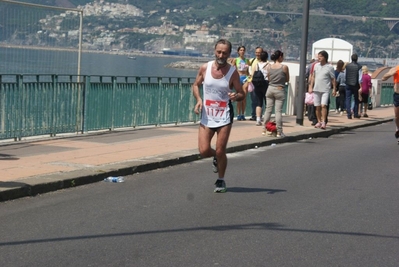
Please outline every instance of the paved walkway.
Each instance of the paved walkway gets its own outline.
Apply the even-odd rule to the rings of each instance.
[[[199,159],[197,147],[197,139],[198,125],[189,124],[185,125],[161,127],[86,134],[24,141],[18,142],[0,143],[0,201],[29,196],[99,181],[111,175],[127,175],[187,162]],[[261,136],[261,127],[255,125],[254,121],[235,121],[233,127],[228,146],[228,152],[240,151],[258,146],[266,146],[272,143],[292,142],[311,137],[326,137],[350,129],[378,124],[385,122],[392,122],[394,116],[392,107],[374,109],[368,112],[369,118],[354,119],[350,120],[334,112],[330,113],[327,130],[315,129],[305,117],[303,126],[296,124],[296,116],[283,116],[283,122],[284,133],[288,136],[280,139]]]

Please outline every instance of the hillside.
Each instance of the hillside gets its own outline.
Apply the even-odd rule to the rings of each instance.
[[[119,18],[115,16],[111,17],[100,14],[85,14],[84,23],[85,31],[98,33],[111,32],[118,32],[107,36],[113,40],[108,46],[97,47],[97,49],[118,49],[125,47],[149,51],[158,51],[164,47],[179,48],[187,46],[192,46],[204,53],[210,53],[212,49],[212,42],[203,42],[189,36],[201,34],[218,37],[226,37],[236,45],[244,44],[250,52],[257,46],[262,46],[268,50],[281,49],[288,55],[294,57],[299,56],[302,27],[302,16],[290,16],[286,14],[271,15],[266,12],[290,12],[302,14],[302,1],[292,0],[271,0],[267,1],[257,0],[223,0],[219,1],[209,0],[196,1],[190,0],[160,0],[156,1],[130,0],[120,1],[114,0],[106,2],[132,5],[141,10],[143,15],[139,17],[134,16]],[[397,57],[399,52],[399,25],[395,26],[391,32],[386,23],[377,18],[388,17],[396,17],[399,4],[397,0],[374,1],[366,0],[337,0],[333,1],[321,0],[310,0],[311,15],[309,21],[309,47],[313,41],[329,37],[338,37],[346,40],[354,44],[355,51],[363,56],[376,57]],[[29,2],[47,5],[69,7],[82,7],[91,2],[84,0],[29,0]],[[89,46],[98,38],[92,34],[85,39]],[[333,15],[347,15],[347,17],[337,17]],[[2,34],[3,38],[8,38],[8,34]],[[169,28],[162,31],[156,28]]]

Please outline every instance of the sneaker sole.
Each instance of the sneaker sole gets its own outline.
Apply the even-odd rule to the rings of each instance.
[[[217,188],[214,190],[214,193],[224,193],[228,190],[225,188],[223,189]]]

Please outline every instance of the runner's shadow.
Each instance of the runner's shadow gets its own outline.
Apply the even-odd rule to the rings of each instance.
[[[14,155],[4,154],[0,154],[0,160],[19,160],[19,158],[17,157],[12,156]]]
[[[252,193],[265,192],[268,194],[273,194],[282,192],[286,192],[288,190],[275,189],[259,188],[255,188],[237,187],[228,187],[227,192],[242,193]]]

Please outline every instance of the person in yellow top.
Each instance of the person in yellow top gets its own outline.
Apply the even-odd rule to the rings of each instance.
[[[245,58],[245,54],[246,50],[245,46],[239,46],[237,50],[238,55],[239,55],[235,60],[234,65],[236,68],[240,77],[240,80],[246,95],[247,91],[248,84],[246,83],[249,75],[249,69],[250,63],[249,59]],[[245,98],[241,101],[237,101],[237,120],[246,120],[245,117],[246,102],[246,98]]]
[[[393,102],[394,106],[395,122],[396,125],[395,138],[399,139],[399,65],[393,67],[382,77],[382,81],[385,81],[389,79],[389,78],[393,76],[394,87]],[[398,143],[399,145],[399,141],[398,139]]]

